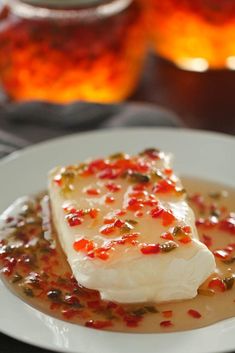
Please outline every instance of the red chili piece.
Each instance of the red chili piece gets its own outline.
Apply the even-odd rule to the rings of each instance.
[[[53,179],[56,184],[60,187],[62,186],[62,176],[59,174],[55,176],[54,179]]]
[[[126,315],[123,319],[128,327],[136,327],[140,324],[138,323],[144,318],[141,316],[137,316]]]
[[[199,211],[203,213],[204,212],[205,212],[206,207],[204,198],[201,194],[197,193],[195,194],[190,197],[190,201],[194,203],[199,210]]]
[[[105,201],[106,204],[110,204],[114,202],[115,200],[113,196],[106,196]]]
[[[133,186],[133,190],[136,191],[141,191],[145,190],[146,186],[145,184],[137,184]]]
[[[99,189],[91,188],[92,189],[88,189],[87,188],[86,193],[91,196],[96,196],[100,195],[101,191]]]
[[[100,309],[101,306],[101,302],[98,300],[94,301],[87,301],[87,306],[92,309]]]
[[[208,286],[210,289],[219,290],[217,291],[224,292],[226,290],[226,286],[223,281],[222,279],[218,278],[214,278],[209,282]]]
[[[183,237],[179,239],[179,243],[180,242],[184,244],[187,244],[191,242],[192,241],[191,237],[186,235],[187,236],[183,236]]]
[[[93,219],[97,218],[99,211],[100,210],[92,208],[91,210],[90,208],[89,214],[92,219]]]
[[[213,253],[217,258],[225,260],[223,259],[226,259],[229,255],[230,254],[226,251],[222,249],[221,250],[217,250],[213,251]]]
[[[119,173],[113,169],[109,167],[108,167],[102,171],[98,174],[98,177],[101,179],[116,179],[119,175]]]
[[[111,192],[119,192],[117,191],[121,190],[121,185],[113,183],[109,183],[104,186]]]
[[[90,242],[86,239],[83,238],[79,240],[74,242],[73,246],[76,251],[78,251],[78,252],[83,250],[87,248],[86,247],[89,243]]]
[[[189,311],[188,309],[188,313],[187,311],[188,315],[189,315],[194,318],[198,319],[201,318],[202,315],[197,311],[192,309],[190,309]]]
[[[160,159],[160,151],[152,149],[146,149],[148,150],[144,151],[144,154],[150,158],[154,160],[156,160]]]
[[[160,253],[161,247],[160,249],[160,244],[142,244],[141,251],[144,255],[155,254],[156,254]]]
[[[160,324],[160,326],[165,328],[173,326],[173,323],[169,320],[165,321],[162,321]]]
[[[111,321],[98,321],[90,320],[86,322],[85,325],[87,327],[95,329],[102,329],[110,327],[113,325]]]
[[[88,165],[88,168],[87,168],[89,172],[93,174],[106,168],[108,164],[102,159],[98,159],[93,161]]]
[[[166,227],[171,225],[175,220],[175,218],[171,211],[169,210],[170,211],[165,211],[165,209],[162,215],[162,222],[163,226],[167,226]]]
[[[153,187],[153,192],[159,194],[163,194],[175,192],[175,185],[169,180],[164,179],[160,181]]]
[[[212,245],[212,238],[209,236],[205,234],[203,234],[202,237],[202,241],[209,249]]]
[[[136,217],[139,218],[143,217],[144,213],[141,211],[137,211],[135,214]]]
[[[78,226],[78,225],[82,224],[82,222],[83,220],[75,214],[70,214],[66,216],[66,219],[70,227]]]
[[[190,226],[185,226],[183,227],[182,228],[183,232],[185,232],[187,234],[191,234],[192,232],[192,230]]]
[[[126,215],[126,211],[122,210],[118,210],[120,211],[116,212],[117,217],[118,216],[122,216]]]
[[[113,224],[115,221],[115,219],[113,218],[105,218],[103,222],[105,224]]]
[[[115,228],[113,224],[110,224],[106,225],[102,227],[101,226],[100,233],[104,235],[108,235],[114,232],[115,230]]]
[[[233,235],[235,235],[235,214],[233,213],[231,213],[229,217],[225,219],[220,221],[219,224],[219,229],[229,233]]]
[[[115,227],[120,228],[125,224],[125,222],[119,219],[117,219],[116,221],[115,219],[114,225]]]
[[[144,206],[144,204],[137,199],[135,198],[131,198],[128,203],[128,205],[127,209],[130,211],[135,211],[133,212],[141,210]]]
[[[159,207],[152,209],[150,213],[153,219],[154,218],[160,218],[161,214],[162,216],[163,210],[163,209]]]
[[[153,209],[152,209],[150,213],[150,214],[152,217],[153,218],[161,218],[163,226],[168,226],[172,224],[175,220],[175,218],[171,211],[172,210],[164,210],[163,208],[157,207]]]
[[[164,172],[167,176],[171,176],[173,174],[173,170],[169,168],[165,168],[164,171]]]
[[[109,258],[109,254],[107,252],[109,249],[104,248],[100,247],[102,248],[97,248],[95,251],[95,257],[99,257],[98,258],[105,261],[106,260]]]
[[[167,233],[163,233],[160,237],[163,239],[168,240],[174,240],[174,239],[173,235],[169,232],[165,232]]]

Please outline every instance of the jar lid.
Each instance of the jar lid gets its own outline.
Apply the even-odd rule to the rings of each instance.
[[[24,3],[31,5],[44,7],[63,8],[67,8],[82,7],[86,6],[87,7],[91,6],[100,5],[109,1],[111,0],[20,0]]]
[[[113,16],[125,10],[134,0],[0,0],[6,2],[10,7],[12,12],[19,17],[27,18],[59,20],[91,21],[100,18]]]

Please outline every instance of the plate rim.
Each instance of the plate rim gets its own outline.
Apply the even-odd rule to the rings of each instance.
[[[208,136],[212,138],[215,137],[224,139],[229,140],[234,143],[235,137],[231,135],[221,132],[208,130],[196,129],[184,127],[164,127],[160,126],[144,127],[135,127],[127,126],[129,127],[107,128],[95,129],[67,134],[56,137],[39,142],[30,144],[27,146],[17,150],[4,157],[0,159],[0,166],[19,157],[23,154],[36,150],[42,146],[46,146],[50,147],[50,145],[55,143],[62,142],[68,140],[72,140],[77,137],[86,136],[109,134],[114,132],[115,133],[126,131],[130,132],[138,132],[142,130],[146,132],[151,132],[154,130],[159,130],[163,132],[169,132],[190,133],[196,135],[201,135]]]

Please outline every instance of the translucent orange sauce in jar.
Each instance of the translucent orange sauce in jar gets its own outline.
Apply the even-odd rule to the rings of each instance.
[[[146,48],[146,32],[144,28],[144,15],[142,9],[141,0],[65,0],[56,1],[50,0],[8,0],[9,15],[0,21],[0,74],[2,86],[11,99],[17,101],[33,99],[64,103],[79,99],[79,100],[103,102],[117,102],[126,98],[136,86],[141,70]]]
[[[159,55],[173,62],[178,66],[182,68],[194,71],[205,71],[208,69],[217,69],[226,68],[235,70],[235,0],[149,0],[149,27],[154,48]]]

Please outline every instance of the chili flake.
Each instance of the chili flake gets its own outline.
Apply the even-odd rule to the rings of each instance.
[[[92,320],[90,320],[86,322],[85,325],[87,327],[95,329],[102,329],[107,328],[112,326],[114,324],[110,321],[102,321],[96,320],[98,321]]]
[[[173,323],[169,320],[165,321],[160,322],[160,326],[164,328],[168,328],[173,326]]]
[[[106,204],[110,204],[115,202],[115,198],[112,196],[106,196],[105,201]]]
[[[86,194],[90,196],[99,196],[101,193],[100,189],[91,188],[86,190]]]
[[[226,286],[222,279],[218,278],[214,278],[209,282],[208,286],[210,289],[219,290],[217,291],[224,292],[226,290]]]
[[[228,252],[222,249],[220,250],[214,250],[213,253],[217,258],[224,260],[228,258],[229,254]]]
[[[67,216],[66,214],[66,219],[70,227],[74,227],[82,224],[83,221],[84,220],[75,214],[68,214]]]
[[[161,249],[161,248],[160,244],[141,244],[141,249],[140,249],[143,254],[145,255],[156,254],[160,253]]]
[[[121,190],[121,185],[113,183],[110,182],[110,183],[105,184],[105,187],[111,192],[115,192],[113,193],[117,192]]]
[[[202,315],[197,311],[193,309],[189,309],[191,310],[187,310],[189,311],[187,312],[189,316],[194,317],[192,318],[198,319],[202,317]]]

